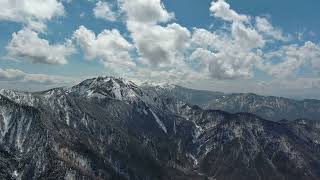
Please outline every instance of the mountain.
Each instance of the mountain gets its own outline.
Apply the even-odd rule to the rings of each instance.
[[[308,121],[303,119],[277,122],[269,121],[249,113],[239,113],[233,114],[217,110],[205,110],[198,106],[189,104],[171,95],[164,95],[161,91],[143,87],[121,78],[109,77],[99,77],[86,80],[70,88],[57,88],[41,92],[30,93],[2,90],[0,95],[0,179],[88,179],[173,180],[212,180],[243,179],[247,180],[264,179],[280,180],[293,179],[306,179],[315,180],[320,178],[320,121]]]
[[[166,96],[179,99],[192,104],[198,105],[205,109],[213,109],[225,111],[232,113],[243,112],[253,113],[262,117],[270,120],[279,121],[284,119],[291,120],[302,118],[314,120],[318,120],[320,116],[320,100],[295,100],[281,97],[269,96],[262,96],[251,93],[241,93],[227,94],[219,92],[215,92],[199,90],[195,90],[186,88],[180,86],[172,85],[158,86],[160,85],[151,86],[146,84],[142,87],[151,91],[156,91],[163,96]]]
[[[159,95],[163,97],[165,97],[177,99],[192,104],[197,105],[201,107],[205,107],[207,106],[209,101],[225,95],[224,93],[220,92],[216,92],[203,90],[199,90],[191,89],[176,85],[170,84],[155,84],[145,83],[141,85],[141,88],[149,92],[155,92]]]
[[[222,111],[204,110],[196,106],[183,106],[182,113],[186,118],[196,123],[200,133],[197,138],[196,143],[198,143],[196,157],[195,155],[200,172],[219,180],[230,179],[295,179],[319,179],[319,130],[320,125],[318,121],[307,121],[302,119],[291,122],[287,121],[279,123],[265,120],[257,116],[251,114],[245,113],[230,114]]]

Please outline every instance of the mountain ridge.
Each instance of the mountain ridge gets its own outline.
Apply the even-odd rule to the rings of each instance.
[[[218,180],[235,179],[258,179],[262,177],[279,180],[292,179],[306,179],[315,180],[320,178],[320,142],[320,121],[308,121],[303,119],[292,121],[272,122],[250,113],[230,113],[219,110],[206,110],[196,105],[192,105],[170,96],[163,95],[162,91],[147,89],[118,78],[111,77],[100,77],[84,81],[70,88],[57,88],[46,91],[31,93],[24,93],[5,91],[1,91],[0,103],[0,149],[6,149],[4,153],[0,153],[0,166],[9,167],[3,174],[0,170],[0,178],[13,179],[139,179],[197,179],[201,180],[214,179]]]
[[[251,113],[256,114],[266,119],[277,121],[284,119],[293,120],[300,118],[304,118],[314,120],[318,120],[318,117],[320,117],[320,100],[312,99],[299,100],[291,99],[283,97],[271,96],[263,96],[252,93],[234,93],[228,94],[220,92],[215,92],[191,89],[180,86],[175,86],[168,89],[163,87],[157,86],[147,86],[143,87],[152,91],[157,91],[163,96],[167,96],[176,98],[187,102],[191,104],[195,104],[205,109],[214,109],[221,110],[233,113],[242,112],[247,112]]]

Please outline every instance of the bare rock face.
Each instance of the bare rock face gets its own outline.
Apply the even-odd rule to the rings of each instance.
[[[0,136],[0,179],[120,179],[141,180],[152,179],[203,180],[214,179],[218,180],[237,179],[268,179],[273,180],[300,179],[313,180],[320,179],[320,121],[311,121],[303,119],[277,122],[269,121],[252,114],[244,113],[231,114],[223,111],[205,110],[197,106],[190,105],[172,93],[162,91],[150,87],[138,86],[131,82],[120,78],[108,77],[100,77],[86,80],[77,85],[70,88],[57,88],[42,92],[27,93],[4,90],[0,92]]]

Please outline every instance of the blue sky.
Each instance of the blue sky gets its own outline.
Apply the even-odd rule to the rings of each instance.
[[[277,26],[281,28],[286,32],[294,33],[308,31],[320,32],[320,22],[317,17],[319,17],[320,15],[318,8],[320,6],[320,2],[316,0],[307,0],[303,1],[293,0],[283,0],[279,1],[275,0],[244,0],[240,1],[236,0],[227,0],[233,9],[242,14],[248,14],[254,16],[269,16],[274,26]],[[208,7],[210,7],[211,0],[203,0],[199,1],[191,0],[166,0],[162,1],[167,5],[166,6],[170,11],[174,11],[179,22],[184,25],[190,28],[195,27],[206,27],[210,24],[213,23],[214,19],[208,15],[211,13],[208,11]],[[319,39],[319,36],[316,38]]]
[[[109,0],[105,1],[87,0],[16,0],[17,4],[7,0],[0,0],[0,88],[6,88],[24,90],[41,90],[57,86],[69,86],[88,77],[111,75],[124,77],[139,83],[146,81],[173,83],[193,88],[229,92],[252,92],[260,94],[304,98],[320,98],[320,80],[319,76],[320,68],[320,22],[319,1],[313,0],[300,1],[296,0],[245,0],[241,1],[231,0],[200,0]]]

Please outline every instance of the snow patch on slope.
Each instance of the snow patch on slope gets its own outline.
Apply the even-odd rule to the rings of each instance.
[[[162,130],[166,133],[167,133],[167,130],[164,124],[154,112],[150,109],[150,111],[154,117],[156,121]]]
[[[1,112],[1,118],[0,120],[2,120],[2,122],[0,122],[1,124],[0,123],[1,127],[1,132],[2,130],[1,134],[3,139],[4,137],[8,131],[9,129],[9,127],[11,116],[5,109],[2,109]]]

